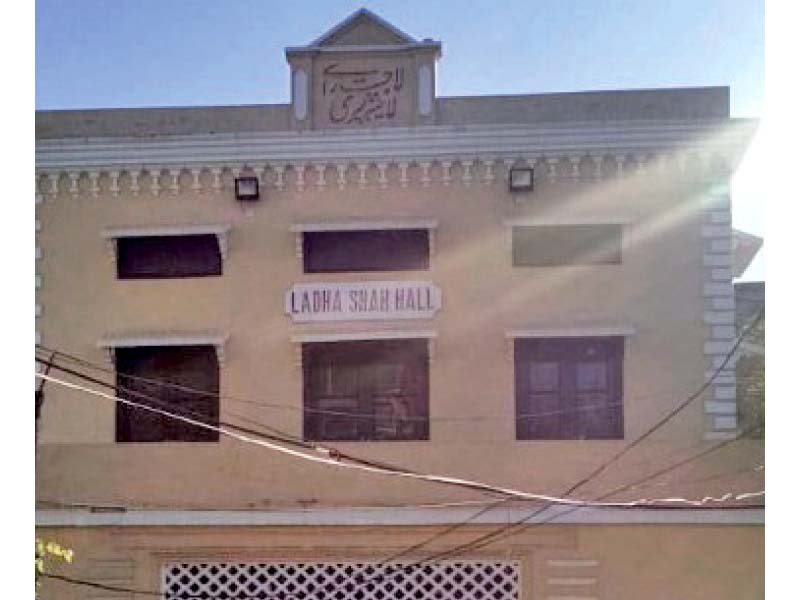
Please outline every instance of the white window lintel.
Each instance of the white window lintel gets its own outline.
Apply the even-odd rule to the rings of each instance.
[[[331,221],[296,223],[291,225],[291,231],[296,233],[313,232],[338,231],[356,231],[408,229],[435,229],[439,226],[437,220],[411,219],[386,219],[382,220],[354,220],[337,222]]]
[[[549,215],[522,217],[513,218],[504,220],[503,224],[507,227],[575,225],[629,225],[634,223],[636,219],[631,215],[615,215]]]
[[[428,359],[429,363],[433,361],[435,350],[434,340],[439,336],[436,331],[428,330],[385,330],[381,331],[339,332],[312,333],[296,334],[291,337],[291,341],[295,346],[295,366],[299,368],[302,366],[302,343],[319,343],[353,341],[389,340],[414,339],[428,339]]]
[[[506,330],[505,334],[506,338],[544,338],[567,337],[592,337],[615,336],[633,336],[636,332],[634,327],[624,326],[596,326],[552,328],[525,328]]]
[[[204,331],[202,332],[163,332],[110,335],[98,340],[97,346],[108,351],[110,360],[114,363],[114,355],[117,348],[123,348],[157,346],[196,346],[205,345],[214,346],[220,366],[224,365],[225,355],[225,346],[230,334],[214,331]]]
[[[290,226],[290,231],[296,234],[296,256],[302,260],[303,242],[303,233],[323,232],[367,231],[384,230],[399,230],[422,229],[429,231],[429,254],[434,255],[434,230],[438,228],[438,221],[429,219],[415,219],[397,218],[395,219],[367,220],[360,219],[344,221],[323,221],[295,223]]]
[[[506,357],[509,361],[514,359],[514,339],[539,338],[592,337],[622,336],[627,337],[635,335],[636,331],[632,326],[586,326],[555,328],[523,328],[506,330],[507,348]]]
[[[117,253],[117,240],[121,238],[134,237],[201,235],[212,234],[216,236],[221,256],[223,260],[227,257],[229,233],[232,228],[231,224],[190,224],[188,225],[155,225],[108,227],[101,232],[101,237],[106,240],[111,254],[116,261]]]
[[[435,339],[438,335],[436,331],[426,330],[385,330],[381,331],[339,332],[312,333],[296,334],[291,337],[292,343],[305,343],[328,342],[382,340],[405,339]]]

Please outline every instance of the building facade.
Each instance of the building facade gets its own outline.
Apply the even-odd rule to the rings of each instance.
[[[169,598],[628,598],[754,598],[763,593],[763,441],[744,437],[737,421],[735,367],[728,358],[735,343],[730,177],[754,130],[754,123],[730,118],[727,87],[447,98],[435,95],[440,42],[415,39],[362,9],[307,46],[288,48],[291,100],[287,105],[38,112],[36,116],[37,370],[47,371],[38,428],[36,521],[42,535],[72,546],[76,562],[60,572],[78,581],[48,580],[44,584],[59,598],[144,597],[151,591]],[[643,508],[551,505],[533,494],[589,500],[686,499]]]

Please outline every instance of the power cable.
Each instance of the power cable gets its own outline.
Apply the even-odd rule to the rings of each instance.
[[[605,463],[572,486],[567,493],[571,493],[605,471],[609,466],[664,425],[704,392],[712,383],[727,364],[746,335],[763,315],[763,308],[761,313],[739,337],[721,364],[699,390],[690,396],[666,415],[653,426]],[[611,491],[597,499],[601,500],[640,484],[686,464],[692,460],[696,460],[726,445],[733,440],[728,440],[698,454],[648,476],[644,479]],[[448,552],[451,553],[455,550],[460,552],[477,549],[489,543],[493,543],[499,539],[498,531],[490,533]],[[480,514],[487,511],[490,507],[485,507],[466,521],[450,527],[429,539],[406,550],[401,555],[428,544],[434,539],[452,531],[476,518]],[[557,502],[552,502],[548,505],[536,511],[524,519],[499,531],[504,532],[528,521]],[[560,517],[581,507],[571,503],[572,508],[556,515]],[[424,562],[443,557],[441,553],[428,558]],[[701,503],[714,499],[705,498]],[[696,507],[685,507],[694,510]],[[541,523],[549,522],[552,518]],[[391,556],[384,561],[391,560]],[[92,390],[84,390],[92,393]]]
[[[443,475],[419,473],[408,469],[395,468],[391,469],[373,465],[363,459],[355,463],[347,454],[335,452],[322,446],[316,446],[315,450],[323,456],[314,456],[282,446],[272,441],[250,437],[225,428],[215,426],[161,409],[111,395],[48,375],[36,374],[36,376],[65,387],[81,391],[146,411],[219,433],[246,443],[258,445],[294,457],[321,464],[424,481],[490,493],[512,498],[541,501],[569,505],[585,505],[585,501],[527,492],[495,486],[477,481]],[[590,503],[591,506],[621,507],[620,503]]]
[[[335,510],[339,509],[372,511],[427,510],[490,506],[496,508],[505,503],[516,502],[510,499],[492,500],[472,500],[441,502],[426,502],[402,504],[343,505],[326,505],[316,504],[311,508],[304,508],[293,506],[218,508],[201,505],[173,505],[129,502],[124,504],[93,500],[71,501],[37,498],[37,504],[57,507],[106,511],[173,510],[204,512],[219,512],[228,511],[262,513],[297,513],[302,514],[319,510]],[[706,477],[687,479],[680,479],[650,484],[646,483],[634,486],[630,490],[701,483],[720,480],[740,475],[757,473],[764,470],[763,462],[748,467],[719,473]],[[476,513],[468,519],[472,521],[481,515]]]
[[[528,522],[554,505],[550,504],[509,525],[483,535],[467,543],[445,552],[426,557],[419,564],[433,560],[459,555],[472,550],[476,550],[507,537],[515,535],[523,530],[550,522],[573,512],[581,507],[563,511],[545,520],[534,523]],[[656,471],[631,483],[616,488],[598,497],[598,500],[607,498],[649,481],[696,460],[700,460],[704,457],[727,446],[745,435],[746,431],[736,437],[722,441],[701,452]],[[743,507],[737,506],[736,509],[743,508],[750,508],[763,509],[763,504]],[[678,510],[698,510],[698,507],[687,507],[677,507]],[[710,508],[716,510],[734,507],[711,506]]]
[[[282,404],[243,398],[226,394],[220,394],[169,381],[130,374],[123,374],[127,379],[184,391],[195,394],[208,396],[222,400],[258,406],[278,410],[346,417],[355,419],[370,420],[374,419],[374,415],[363,413],[349,412],[305,406],[301,407],[291,404]],[[411,415],[403,418],[408,421],[431,422],[463,422],[501,420],[505,420],[509,417],[505,415],[489,416],[415,416]],[[45,346],[40,344],[37,349],[48,352],[54,352],[57,356],[88,368],[116,376],[116,371],[72,354]],[[534,417],[551,416],[592,410],[596,408],[608,406],[619,406],[623,403],[614,403],[610,404],[600,404],[527,414],[526,417]],[[657,398],[667,395],[675,395],[672,390],[663,392],[636,396],[637,401],[652,398]]]
[[[595,410],[599,408],[615,407],[622,406],[622,401],[621,402],[607,403],[588,404],[578,407],[559,410],[528,413],[524,415],[528,419]],[[192,394],[208,396],[220,400],[227,400],[232,398],[207,391],[180,385],[168,383],[127,374],[119,374],[126,379],[170,387],[182,390]],[[251,418],[234,411],[226,410],[226,414],[237,419],[257,425],[285,438],[304,443],[309,443],[301,437],[265,424],[261,421]],[[375,419],[373,415],[309,408],[310,412],[322,412],[333,415],[369,419]],[[111,389],[130,389],[123,386],[117,386],[83,374],[84,379]],[[416,420],[429,421],[427,417],[403,417],[403,421]],[[77,372],[60,366],[54,366],[59,370],[72,374]],[[485,417],[466,417],[462,420],[485,420]],[[444,417],[440,419],[431,418],[432,421],[441,420],[456,420],[457,418]],[[145,393],[138,391],[132,392],[141,397],[146,397]],[[43,364],[51,364],[46,359],[36,358]],[[115,372],[101,368],[100,370],[109,373]],[[291,407],[302,412],[304,408]],[[241,428],[228,422],[228,426]],[[194,416],[199,416],[196,412]]]
[[[561,496],[566,496],[572,493],[599,475],[630,450],[663,426],[705,391],[725,367],[743,340],[764,316],[764,309],[755,317],[740,335],[725,358],[706,383],[644,433],[610,459],[566,490]],[[551,503],[535,510],[530,514],[512,525],[497,529],[457,548],[466,551],[480,548],[508,535],[513,535],[515,528],[526,523],[554,505]],[[698,460],[714,451],[727,445],[731,440],[726,441],[702,452],[690,459],[681,461],[672,466],[654,473],[630,485],[638,485],[657,477],[686,464],[692,460]],[[600,500],[630,488],[624,487],[613,490],[609,495],[601,496]],[[446,555],[438,554],[423,560],[420,564]],[[449,533],[460,527],[452,526],[445,530]],[[461,523],[465,524],[476,517],[474,516]],[[432,541],[442,535],[438,535],[428,539]],[[513,530],[509,534],[501,535],[508,530]]]
[[[500,539],[500,533],[504,537],[516,533],[513,529],[529,520],[547,508],[555,503],[551,502],[549,505],[522,520],[499,531],[492,532],[468,543],[456,547],[443,553],[436,554],[416,563],[409,564],[402,567],[404,571],[424,563],[473,550],[495,542]],[[688,458],[656,472],[627,486],[623,486],[603,495],[600,499],[604,498],[649,480],[688,463],[692,460],[696,460],[734,441],[735,440],[727,440],[708,449],[697,455]],[[474,515],[465,522],[448,527],[445,532],[440,532],[433,537],[404,550],[400,553],[393,555],[394,557],[404,555],[429,543],[435,539],[447,534],[475,519],[478,515]],[[557,518],[574,511],[581,507],[572,503],[572,510],[564,511],[538,524],[543,524]],[[740,506],[708,507],[716,510],[723,509],[742,509],[741,505]],[[107,396],[98,392],[83,388],[86,392]],[[696,507],[674,507],[680,509],[696,510]],[[364,580],[356,585],[363,585],[370,582],[373,578],[369,580]],[[712,498],[707,498],[700,501],[701,505],[708,500],[717,500]],[[393,558],[389,557],[382,561],[382,565]],[[490,507],[485,507],[481,512],[486,512]],[[755,494],[745,494],[739,496],[751,496]],[[387,573],[381,573],[379,577],[384,577]],[[651,506],[655,508],[664,508],[657,506]],[[48,378],[52,381],[56,378]],[[760,508],[762,505],[754,505]]]

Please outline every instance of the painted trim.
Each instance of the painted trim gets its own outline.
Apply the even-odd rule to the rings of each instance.
[[[388,30],[407,43],[416,43],[415,38],[404,32],[368,9],[360,8],[313,40],[306,48],[314,47],[324,43],[337,34],[347,28],[361,18],[364,18]]]
[[[203,345],[214,346],[220,367],[224,365],[225,359],[225,346],[229,337],[228,333],[210,331],[212,332],[174,332],[109,335],[97,341],[97,347],[108,351],[112,362],[114,362],[114,351],[118,348],[156,346],[180,346]]]
[[[223,344],[229,339],[229,334],[220,332],[205,332],[189,333],[179,332],[169,333],[158,333],[128,334],[105,336],[96,343],[99,348],[135,347],[160,345],[167,346],[190,345],[214,345]]]
[[[438,337],[438,332],[427,330],[422,331],[418,330],[389,330],[384,331],[341,332],[296,334],[291,337],[292,343],[305,343],[326,342],[349,341],[401,339],[433,339]]]
[[[547,566],[553,568],[575,568],[598,567],[600,564],[599,560],[593,559],[549,559],[547,562]]]
[[[438,221],[434,220],[415,220],[392,219],[388,220],[365,221],[358,220],[338,222],[332,221],[297,223],[291,225],[290,230],[295,233],[314,232],[341,231],[356,231],[375,230],[398,229],[425,229],[429,230],[438,228]]]
[[[170,236],[211,234],[219,235],[229,233],[232,228],[232,224],[187,224],[185,225],[155,225],[133,226],[109,227],[103,229],[101,236],[105,239],[115,239],[127,237]]]
[[[665,149],[675,152],[743,152],[755,130],[758,121],[738,119],[694,122],[678,121],[642,122],[618,122],[613,125],[575,123],[560,127],[537,127],[514,125],[427,126],[353,130],[219,134],[166,135],[149,138],[89,138],[77,140],[70,138],[40,140],[36,141],[36,170],[63,170],[135,165],[139,168],[154,165],[187,168],[213,163],[253,163],[267,161],[281,162],[347,159],[373,162],[385,158],[430,160],[432,156],[461,156],[482,157],[549,152],[629,152]]]
[[[593,215],[589,216],[555,215],[550,216],[539,216],[521,217],[503,220],[503,226],[511,228],[515,227],[538,226],[561,225],[630,225],[634,223],[636,219],[633,215],[624,216],[618,215]]]
[[[411,42],[413,43],[393,44],[350,45],[310,46],[295,46],[285,47],[286,57],[301,56],[305,54],[317,54],[362,53],[366,52],[375,53],[382,53],[380,52],[393,53],[417,50],[435,50],[438,54],[441,50],[441,43],[437,42]]]
[[[475,508],[451,508],[442,509],[356,509],[342,508],[268,511],[136,510],[117,512],[93,512],[84,509],[78,510],[49,509],[36,511],[36,527],[141,526],[276,526],[283,525],[306,526],[352,526],[433,525],[459,523],[474,515]],[[707,509],[628,510],[585,508],[570,512],[560,508],[551,507],[529,522],[534,523],[552,518],[560,511],[569,513],[553,521],[554,525],[565,523],[586,524],[706,524],[764,525],[764,509],[723,510]],[[530,513],[530,508],[496,508],[471,521],[476,524],[502,524],[521,519]]]
[[[136,237],[161,236],[178,236],[212,234],[216,236],[221,258],[225,260],[228,254],[229,236],[233,225],[227,224],[199,224],[197,225],[155,225],[120,227],[108,227],[103,229],[100,236],[107,241],[109,252],[116,262],[118,253],[117,242],[120,238]]]
[[[579,327],[557,328],[541,328],[519,329],[506,330],[505,337],[509,339],[522,338],[541,338],[574,337],[631,336],[636,335],[636,330],[631,326],[601,326],[599,327]]]

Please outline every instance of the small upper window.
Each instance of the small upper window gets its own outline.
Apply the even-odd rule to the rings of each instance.
[[[621,262],[623,225],[618,224],[591,225],[554,225],[514,226],[512,230],[513,266],[546,266],[580,264],[612,264]]]
[[[117,267],[119,279],[170,278],[217,276],[222,275],[222,258],[217,236],[213,234],[123,237],[117,239]]]
[[[623,405],[622,398],[623,354],[624,338],[619,336],[583,338],[546,338],[516,339],[514,344],[516,389],[517,439],[621,439],[623,435]]]
[[[117,384],[121,389],[121,396],[134,402],[200,421],[217,427],[219,423],[219,365],[216,351],[213,346],[147,346],[115,349]],[[218,441],[218,432],[187,423],[180,420],[143,409],[118,403],[116,417],[116,438],[117,442]]]
[[[425,229],[385,229],[381,230],[309,231],[303,232],[303,249],[304,269],[305,273],[427,270],[429,266],[429,231]]]

